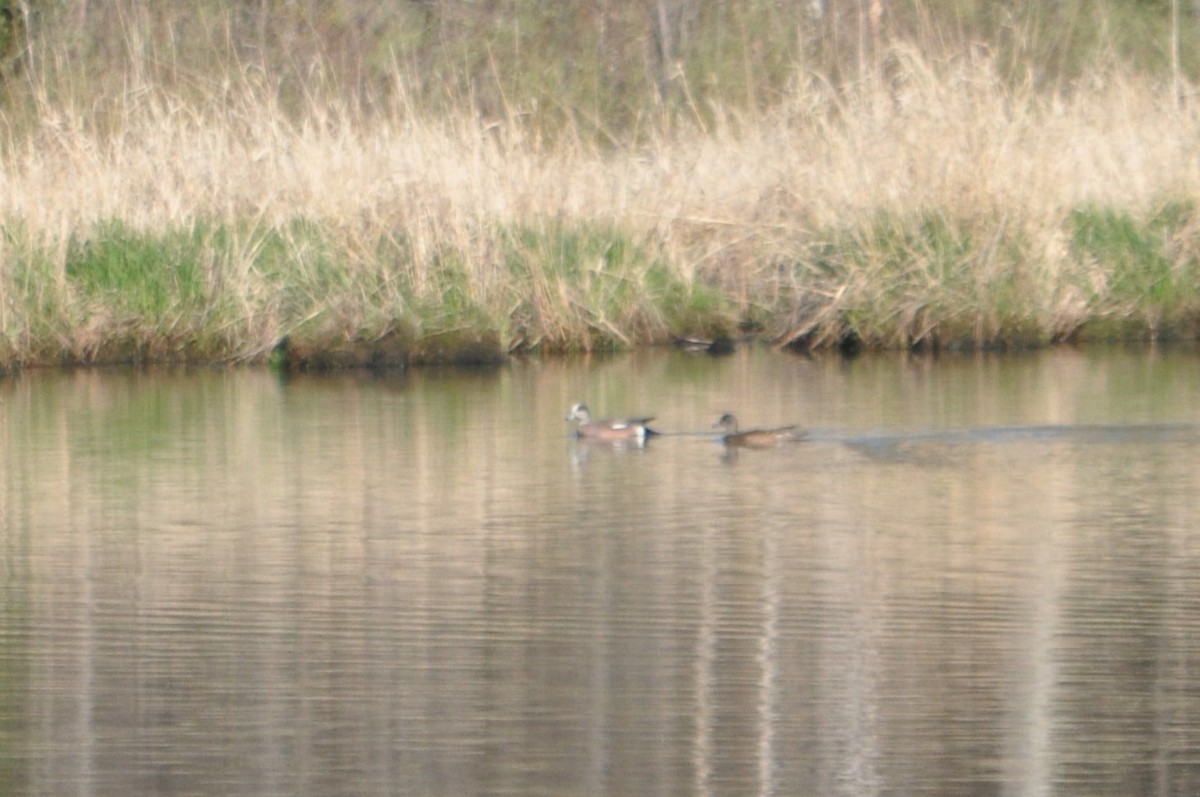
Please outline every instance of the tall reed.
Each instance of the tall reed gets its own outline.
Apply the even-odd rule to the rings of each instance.
[[[1015,80],[987,49],[967,47],[953,57],[933,58],[901,42],[878,53],[880,68],[838,85],[795,67],[785,92],[763,107],[710,102],[687,125],[669,117],[642,126],[635,144],[600,143],[582,127],[548,135],[540,120],[511,107],[485,118],[468,102],[433,113],[413,99],[417,70],[395,62],[386,88],[355,95],[315,86],[298,98],[259,70],[245,65],[185,86],[154,80],[151,68],[128,70],[121,92],[94,97],[32,82],[28,109],[11,111],[0,131],[0,224],[4,228],[1,332],[9,361],[127,359],[259,359],[283,340],[329,350],[391,340],[413,356],[441,356],[447,338],[506,348],[571,349],[665,341],[675,336],[724,337],[751,329],[777,342],[819,346],[851,339],[875,346],[1036,344],[1102,328],[1106,334],[1190,334],[1197,320],[1195,199],[1200,191],[1200,115],[1171,86],[1112,64],[1063,91]]]

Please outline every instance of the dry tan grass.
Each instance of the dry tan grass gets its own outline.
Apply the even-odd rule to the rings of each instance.
[[[835,321],[845,309],[871,305],[881,277],[866,266],[828,278],[804,271],[813,248],[846,231],[870,229],[881,216],[902,219],[928,215],[951,219],[972,233],[980,255],[968,264],[986,284],[988,269],[1010,267],[989,255],[989,240],[1018,235],[1033,258],[1026,300],[1039,325],[1069,330],[1087,311],[1077,286],[1090,278],[1070,256],[1063,219],[1080,204],[1097,203],[1144,215],[1162,200],[1200,197],[1200,117],[1193,104],[1178,108],[1172,90],[1117,72],[1100,74],[1068,95],[1049,96],[1003,82],[984,53],[936,63],[907,48],[891,50],[883,77],[835,90],[814,77],[801,75],[787,101],[759,116],[719,113],[716,124],[663,131],[635,150],[600,150],[567,135],[548,142],[519,118],[484,121],[467,112],[424,118],[405,102],[403,74],[386,110],[365,111],[347,100],[314,96],[299,116],[277,106],[272,86],[243,77],[197,103],[154,85],[132,83],[123,95],[65,107],[43,98],[31,120],[8,120],[0,137],[0,221],[21,229],[62,266],[66,241],[112,219],[151,233],[207,222],[280,226],[302,218],[335,232],[344,257],[371,271],[375,240],[404,239],[412,254],[405,277],[418,295],[437,293],[437,252],[462,254],[474,297],[487,297],[511,276],[495,237],[496,230],[549,225],[617,228],[665,257],[678,279],[712,281],[739,303],[807,300],[824,308],[808,315],[801,333]],[[223,276],[233,277],[247,317],[282,313],[251,277],[255,243],[249,238]],[[544,273],[534,282],[540,307],[569,305],[558,277]],[[879,309],[911,332],[923,299],[909,295],[900,306]],[[288,329],[278,317],[255,333],[268,338]],[[925,289],[936,292],[941,277],[930,272]],[[977,309],[975,326],[991,324]]]
[[[10,124],[1,143],[0,214],[53,234],[115,217],[148,230],[196,218],[281,220],[298,216],[344,224],[469,225],[546,217],[611,221],[659,233],[695,226],[728,230],[720,239],[725,245],[766,225],[838,225],[884,209],[907,213],[923,207],[1046,219],[1087,200],[1138,209],[1166,195],[1195,195],[1200,187],[1200,152],[1194,147],[1200,122],[1193,107],[1177,110],[1169,86],[1157,87],[1118,75],[1102,75],[1070,97],[1050,97],[1006,86],[985,59],[934,65],[912,51],[896,50],[892,78],[835,93],[815,80],[797,88],[784,106],[760,118],[730,118],[708,130],[664,136],[636,152],[599,152],[567,138],[548,146],[516,120],[482,123],[465,114],[438,119],[416,119],[401,100],[388,113],[363,113],[344,103],[315,99],[296,122],[272,101],[270,87],[243,83],[196,107],[151,86],[137,86],[105,103],[119,110],[118,134],[100,132],[91,108],[42,105],[29,130]]]

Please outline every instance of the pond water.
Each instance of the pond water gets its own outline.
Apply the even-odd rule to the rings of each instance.
[[[1193,352],[1060,349],[1020,356],[801,358],[750,348],[723,359],[655,351],[613,358],[522,361],[493,370],[281,378],[263,370],[27,372],[0,385],[0,794],[428,794],[1195,795],[1200,790],[1200,357]],[[662,433],[643,448],[581,445],[563,416],[575,400],[602,414],[653,414]],[[709,428],[728,409],[746,425],[803,424],[809,440],[773,450],[726,452]]]

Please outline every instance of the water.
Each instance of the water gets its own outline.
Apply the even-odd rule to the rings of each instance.
[[[434,794],[1193,795],[1200,789],[1200,357],[1188,352],[1063,350],[1016,357],[804,359],[752,350],[721,359],[657,352],[611,359],[521,362],[498,370],[282,379],[260,371],[26,373],[0,386],[0,794]],[[597,412],[656,414],[662,435],[642,449],[583,445],[567,437],[566,408],[582,399]],[[812,429],[809,442],[776,450],[726,453],[706,430],[727,409],[748,426],[799,422]]]

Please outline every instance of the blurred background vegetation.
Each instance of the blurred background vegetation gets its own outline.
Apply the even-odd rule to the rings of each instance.
[[[933,60],[988,57],[1014,85],[1067,92],[1116,67],[1173,81],[1180,90],[1200,72],[1200,0],[682,0],[392,0],[154,0],[0,0],[0,104],[10,119],[37,102],[89,102],[103,115],[106,99],[152,84],[186,99],[190,91],[210,98],[231,81],[253,80],[277,93],[282,106],[301,109],[324,91],[363,106],[399,100],[418,113],[469,107],[484,121],[515,121],[550,137],[566,131],[604,144],[635,143],[640,130],[680,121],[710,125],[714,106],[750,113],[766,111],[798,80],[822,81],[835,88],[868,79],[888,79],[891,44],[915,46]]]

